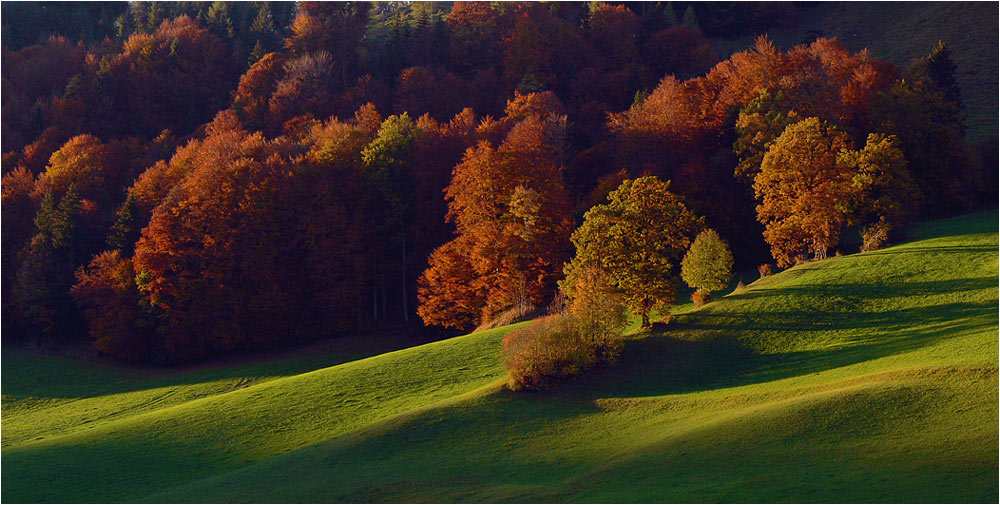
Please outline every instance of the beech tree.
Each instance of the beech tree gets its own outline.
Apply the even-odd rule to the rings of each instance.
[[[679,197],[669,191],[670,184],[652,176],[626,180],[608,196],[608,203],[594,206],[585,214],[583,224],[572,235],[571,239],[576,248],[576,255],[564,270],[568,285],[575,284],[577,277],[591,265],[595,265],[605,272],[613,285],[623,293],[623,297],[630,310],[642,317],[642,328],[650,327],[650,312],[668,310],[676,301],[679,259],[690,243],[694,231],[701,226],[701,220],[688,210]]]
[[[299,278],[296,264],[287,260],[293,240],[288,236],[295,228],[288,213],[277,211],[282,189],[293,172],[281,152],[295,152],[280,139],[269,143],[261,135],[224,129],[232,112],[222,112],[197,157],[198,165],[156,208],[136,247],[134,261],[137,274],[146,278],[140,287],[148,296],[152,304],[162,309],[169,328],[165,341],[166,350],[181,358],[201,357],[213,351],[260,346],[296,336],[292,332],[303,285],[289,280]]]
[[[143,300],[136,281],[136,273],[131,260],[116,250],[102,253],[94,257],[88,265],[76,271],[76,282],[71,291],[74,300],[88,324],[89,332],[94,341],[94,347],[117,358],[135,362],[162,359],[161,350],[154,335],[155,320],[152,316],[150,307]]]
[[[808,118],[790,126],[775,140],[763,158],[760,171],[756,176],[754,186],[756,196],[761,202],[757,207],[758,220],[765,225],[764,238],[771,247],[772,254],[780,267],[792,265],[803,258],[807,251],[813,252],[816,259],[824,259],[829,248],[837,245],[841,228],[847,222],[847,206],[851,191],[852,171],[837,162],[838,152],[849,148],[849,138],[843,133],[816,118]]]
[[[412,164],[412,152],[411,148],[417,133],[416,126],[407,113],[397,116],[391,116],[384,121],[376,136],[361,153],[362,160],[366,168],[366,174],[381,192],[396,224],[386,223],[386,232],[394,235],[400,246],[400,255],[402,314],[405,321],[409,320],[409,310],[406,267],[407,263],[406,235],[407,215],[412,206],[411,193],[413,178],[409,170]]]
[[[453,255],[464,253],[475,274],[475,286],[482,294],[483,305],[474,309],[475,315],[463,315],[447,325],[456,326],[470,320],[488,322],[505,312],[527,305],[541,306],[554,289],[559,268],[567,256],[566,239],[571,231],[568,197],[559,175],[565,139],[565,117],[546,108],[521,107],[516,104],[543,104],[529,96],[512,101],[508,108],[513,113],[503,121],[512,126],[498,149],[486,140],[467,150],[461,164],[455,167],[452,180],[446,191],[449,207],[447,219],[455,224],[457,237],[462,247],[452,247],[449,254],[431,255],[428,269],[418,282],[421,305],[443,303],[432,301],[435,296],[466,292],[449,288],[439,283],[462,282],[463,277],[451,279],[439,274],[456,271],[435,261],[461,264]],[[514,111],[523,111],[525,117],[516,122]]]
[[[485,305],[485,296],[475,279],[475,271],[469,259],[467,249],[469,244],[464,244],[462,240],[456,239],[441,246],[432,253],[428,260],[429,266],[420,277],[418,296],[418,314],[427,325],[433,325],[462,330],[473,328],[480,323],[481,308]]]

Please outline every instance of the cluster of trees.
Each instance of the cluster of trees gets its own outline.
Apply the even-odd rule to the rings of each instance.
[[[328,334],[411,323],[462,331],[539,314],[562,289],[572,301],[577,283],[610,288],[644,323],[675,301],[684,254],[698,233],[709,227],[730,244],[738,265],[758,264],[769,252],[781,266],[825,254],[851,225],[864,230],[866,248],[878,247],[890,233],[920,216],[964,210],[993,195],[979,157],[963,140],[961,102],[948,49],[943,45],[904,71],[826,39],[781,52],[765,39],[719,63],[702,33],[781,23],[795,7],[751,4],[460,3],[249,3],[134,2],[81,6],[91,29],[56,20],[8,31],[11,13],[28,18],[68,7],[4,4],[3,89],[3,328],[9,334],[49,340],[90,338],[102,352],[137,361],[174,361],[287,343]],[[692,281],[704,294],[716,288],[705,279]]]

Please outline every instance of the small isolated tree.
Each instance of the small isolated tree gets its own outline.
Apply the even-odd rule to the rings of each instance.
[[[571,238],[576,247],[576,257],[565,268],[566,279],[563,283],[575,283],[577,278],[589,265],[595,265],[608,274],[610,283],[620,292],[629,309],[641,316],[643,328],[650,328],[649,314],[654,310],[667,310],[675,301],[678,281],[677,263],[690,243],[692,232],[700,226],[701,220],[688,210],[679,197],[669,191],[669,182],[663,182],[653,175],[632,180],[626,180],[610,194],[608,203],[594,206],[585,214],[583,225],[574,232]]]
[[[696,300],[706,301],[709,297],[711,292],[720,290],[726,287],[732,276],[733,256],[727,244],[714,230],[706,229],[698,235],[685,255],[681,263],[681,277],[689,286],[697,289],[697,293],[702,293]]]

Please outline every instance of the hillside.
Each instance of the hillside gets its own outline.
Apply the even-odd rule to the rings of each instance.
[[[360,345],[348,355],[321,348],[298,356],[170,374],[38,356],[25,350],[3,349],[2,500],[7,501],[129,502],[556,501],[801,501],[994,502],[998,500],[998,317],[997,211],[925,223],[913,230],[909,242],[883,250],[804,264],[756,282],[697,311],[687,305],[664,331],[630,337],[620,366],[545,394],[517,394],[503,390],[498,344],[510,326],[387,353]]]
[[[962,91],[965,108],[967,136],[974,141],[982,141],[997,134],[998,108],[998,22],[998,5],[994,2],[825,2],[801,5],[797,16],[783,28],[768,30],[767,35],[782,49],[823,37],[835,37],[853,52],[868,48],[873,56],[887,60],[903,68],[915,59],[926,56],[940,39],[950,45],[957,68],[957,79]],[[732,40],[713,40],[720,57],[726,58],[732,52],[743,50],[753,42],[754,36]]]

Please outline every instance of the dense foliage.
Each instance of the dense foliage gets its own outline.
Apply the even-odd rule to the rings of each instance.
[[[576,256],[565,268],[565,284],[572,285],[590,268],[597,267],[607,274],[612,285],[620,290],[629,309],[642,317],[642,327],[650,327],[650,313],[654,311],[667,312],[676,301],[679,282],[679,263],[701,221],[687,209],[679,197],[669,191],[670,185],[653,176],[648,176],[633,180],[626,180],[608,196],[608,203],[594,206],[585,214],[583,224],[571,236],[576,249]]]
[[[89,338],[99,350],[129,360],[169,362],[344,333],[404,325],[466,330],[529,318],[550,304],[575,243],[578,250],[562,284],[571,285],[585,269],[599,266],[631,310],[644,318],[675,303],[680,256],[703,225],[718,231],[742,267],[768,261],[767,247],[781,266],[826,253],[852,225],[864,232],[865,248],[876,248],[918,216],[966,210],[991,193],[980,160],[992,151],[970,149],[963,137],[962,103],[949,48],[943,44],[905,70],[823,38],[783,51],[765,38],[720,62],[707,37],[753,32],[786,21],[798,7],[782,4],[569,3],[133,2],[126,4],[3,4],[3,328],[9,336],[50,342]]]

